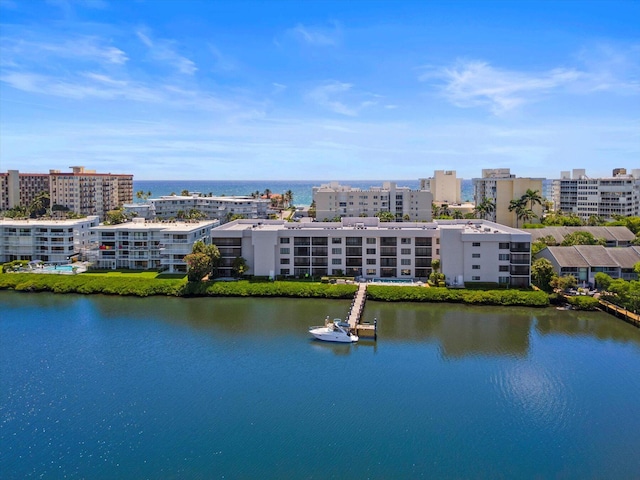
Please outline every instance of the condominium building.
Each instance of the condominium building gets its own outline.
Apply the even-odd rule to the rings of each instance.
[[[186,272],[187,268],[184,257],[191,253],[195,241],[201,241],[207,244],[211,244],[211,230],[220,223],[215,221],[161,222],[149,222],[137,217],[134,221],[121,224],[95,226],[92,230],[96,236],[96,245],[92,252],[91,260],[97,268],[110,269],[158,269],[170,272]]]
[[[52,220],[36,219],[22,220],[6,219],[0,220],[0,262],[7,262],[17,260],[41,261],[56,264],[65,264],[75,257],[84,260],[85,253],[91,248],[93,240],[91,228],[97,226],[99,221],[97,216],[92,216],[81,219],[65,220]]]
[[[224,222],[232,215],[241,215],[247,218],[267,218],[271,201],[267,199],[244,196],[202,196],[195,194],[187,196],[170,195],[148,200],[146,204],[138,204],[126,205],[125,208],[138,213],[147,218],[158,218],[162,219],[179,218],[193,210],[197,210],[207,219],[215,219]]]
[[[31,204],[38,194],[50,191],[50,180],[48,174],[43,174],[21,173],[17,170],[10,170],[6,173],[0,173],[0,211],[7,210],[21,205],[26,207]]]
[[[553,181],[553,198],[555,210],[565,213],[572,213],[586,220],[592,215],[599,216],[605,219],[613,219],[614,215],[631,216],[636,216],[640,214],[640,169],[634,169],[631,174],[626,174],[626,169],[618,168],[613,170],[612,177],[594,178],[589,178],[584,169],[574,169],[572,173],[565,171],[561,172],[561,178]]]
[[[461,185],[462,179],[456,177],[456,171],[448,170],[436,170],[432,178],[425,178],[419,179],[420,185],[420,190],[427,190],[431,192],[433,197],[433,201],[437,203],[454,204],[461,204]]]
[[[509,210],[511,200],[519,199],[529,190],[536,191],[542,197],[543,187],[543,178],[516,178],[507,167],[500,169],[482,169],[482,178],[473,178],[474,194],[474,200],[477,207],[485,200],[490,200],[495,206],[494,210],[487,215],[487,219],[508,226],[518,226],[522,223],[514,211]],[[534,204],[532,209],[536,217],[526,220],[531,223],[539,222],[543,212],[543,206]]]
[[[97,215],[104,218],[108,212],[133,201],[133,175],[125,174],[96,173],[95,170],[87,170],[81,166],[71,167],[72,172],[63,173],[58,170],[50,170],[50,195],[51,205],[62,205],[77,213],[87,215]]]
[[[11,170],[4,174],[0,174],[0,210],[5,210],[21,205],[26,207],[30,205],[38,194],[48,191],[50,199],[50,206],[59,205],[79,214],[86,215],[97,215],[104,218],[107,212],[133,201],[133,175],[125,174],[96,173],[95,170],[88,170],[81,166],[71,167],[72,171],[64,173],[57,170],[50,170],[48,174],[27,174],[21,173],[17,170]]]
[[[316,209],[316,219],[321,220],[328,220],[338,217],[372,217],[382,212],[391,212],[397,220],[420,221],[430,221],[432,217],[431,208],[433,197],[431,192],[424,190],[412,190],[408,187],[399,187],[393,182],[384,182],[381,187],[375,186],[365,190],[358,188],[353,188],[347,185],[340,185],[337,181],[312,188],[313,199]]]
[[[428,223],[412,222],[380,222],[378,218],[345,217],[339,222],[290,223],[278,220],[253,221],[237,220],[215,228],[212,232],[212,242],[220,249],[222,262],[220,275],[230,275],[234,259],[241,255],[247,262],[250,274],[273,277],[277,275],[302,277],[342,274],[370,279],[382,278],[426,280],[430,273],[433,259],[441,258],[441,270],[449,284],[462,286],[466,282],[489,282],[523,286],[530,284],[530,234],[525,232],[483,220],[465,221],[448,220]]]

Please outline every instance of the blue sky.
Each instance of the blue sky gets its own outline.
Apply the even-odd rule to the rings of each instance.
[[[101,172],[133,173],[136,179],[270,180],[275,179],[414,179],[431,176],[434,170],[456,169],[460,178],[479,177],[483,168],[509,167],[518,176],[557,178],[560,171],[583,167],[591,177],[610,175],[613,167],[640,168],[640,1],[350,1],[248,1],[0,0],[0,171],[43,172],[79,164]]]

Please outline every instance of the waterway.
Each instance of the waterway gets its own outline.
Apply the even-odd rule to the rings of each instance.
[[[368,303],[363,317],[379,320],[378,341],[347,345],[324,344],[310,339],[306,327],[345,314],[350,302],[282,299],[218,299],[133,298],[0,292],[0,472],[3,479],[44,478],[440,478],[599,478],[640,479],[640,414],[640,330],[604,313],[440,305]]]

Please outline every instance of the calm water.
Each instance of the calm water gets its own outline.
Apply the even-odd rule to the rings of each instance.
[[[379,318],[379,341],[346,346],[310,341],[306,326],[345,314],[349,301],[218,299],[125,298],[0,292],[0,475],[3,479],[42,478],[492,478],[639,478],[640,331],[606,314],[543,310],[367,303],[365,318]]]

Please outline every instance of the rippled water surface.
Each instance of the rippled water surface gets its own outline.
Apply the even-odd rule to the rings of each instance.
[[[602,313],[432,305],[367,303],[365,319],[379,319],[379,341],[347,345],[324,344],[310,339],[306,327],[345,314],[350,302],[277,299],[198,299],[93,297],[0,292],[0,477],[5,478],[431,478],[640,478],[640,414],[640,330]]]

